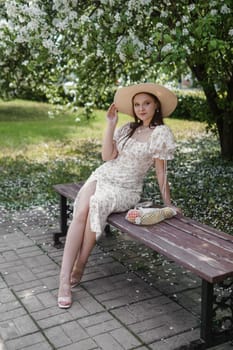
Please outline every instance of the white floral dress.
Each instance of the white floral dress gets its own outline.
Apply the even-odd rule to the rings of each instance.
[[[155,158],[167,160],[173,159],[174,152],[176,147],[174,137],[169,127],[165,125],[157,126],[152,132],[147,142],[141,142],[131,137],[126,141],[130,128],[129,123],[117,130],[114,136],[118,151],[118,155],[115,159],[105,162],[93,172],[84,185],[85,187],[91,182],[96,181],[96,190],[90,199],[90,220],[91,230],[96,233],[96,239],[98,240],[103,232],[106,224],[106,220],[109,214],[113,212],[118,212],[125,211],[133,207],[139,202],[142,191],[144,177],[150,168],[154,163]],[[78,206],[79,197],[78,193],[74,207]]]

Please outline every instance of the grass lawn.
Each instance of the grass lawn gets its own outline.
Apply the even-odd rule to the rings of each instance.
[[[55,157],[59,154],[66,154],[67,150],[71,150],[73,146],[78,144],[84,140],[95,140],[102,141],[103,133],[106,124],[105,119],[105,111],[96,111],[96,117],[88,121],[85,117],[80,116],[81,111],[74,113],[63,110],[57,110],[49,104],[32,102],[28,101],[15,100],[8,102],[0,102],[0,128],[1,138],[0,143],[1,147],[0,152],[0,157],[8,155],[12,156],[23,155],[33,159],[41,160],[41,156],[46,153],[50,157]],[[166,122],[172,129],[179,140],[186,138],[195,138],[205,133],[205,124],[197,122],[185,121],[175,119],[167,118]],[[119,126],[132,119],[129,116],[119,115]]]
[[[74,113],[66,110],[56,110],[51,105],[27,101],[16,100],[8,102],[0,102],[0,205],[6,209],[17,210],[27,207],[52,205],[57,203],[57,198],[51,187],[56,183],[77,181],[85,179],[102,162],[100,156],[100,147],[105,125],[105,111],[96,111],[96,117],[87,121],[81,114],[81,109]],[[205,123],[195,122],[168,118],[164,121],[171,127],[177,140],[178,146],[175,160],[169,163],[169,179],[171,183],[172,196],[176,204],[182,208],[185,214],[230,233],[232,233],[233,180],[233,164],[222,160],[219,155],[219,144],[215,137],[205,133]],[[158,188],[151,171],[145,183],[144,196],[152,198],[159,202]],[[119,115],[119,125],[129,121],[130,117]]]

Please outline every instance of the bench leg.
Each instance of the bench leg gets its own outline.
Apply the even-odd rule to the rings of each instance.
[[[204,280],[202,280],[202,291],[201,312],[201,331],[200,335],[201,337],[205,342],[206,347],[212,346],[211,345],[213,340],[212,337],[213,336],[212,331],[213,310],[213,284],[210,283]]]
[[[67,204],[67,199],[65,196],[61,195],[60,196],[60,232],[54,233],[54,246],[58,247],[61,246],[60,237],[65,237],[68,229],[67,220],[69,216],[68,212],[69,208]]]

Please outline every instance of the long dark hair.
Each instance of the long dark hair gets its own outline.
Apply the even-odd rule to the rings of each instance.
[[[139,94],[144,93],[148,95],[153,98],[153,99],[157,105],[154,115],[150,122],[149,127],[149,128],[153,128],[157,126],[158,125],[162,125],[164,124],[162,114],[161,108],[161,104],[158,98],[154,95],[150,93],[146,92],[141,92],[133,96],[132,101],[134,117],[134,122],[131,122],[130,125],[130,131],[127,136],[127,140],[126,141],[135,133],[136,129],[142,125],[143,123],[143,121],[139,119],[136,115],[134,111],[134,98]]]

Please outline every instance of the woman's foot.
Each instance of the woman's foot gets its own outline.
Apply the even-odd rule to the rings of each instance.
[[[71,307],[72,303],[71,288],[70,284],[66,283],[61,283],[59,288],[58,297],[58,307],[63,309],[67,309]]]
[[[71,274],[71,277],[70,284],[72,290],[74,288],[77,287],[81,280],[83,274],[83,270],[85,269],[78,268],[74,268]]]

